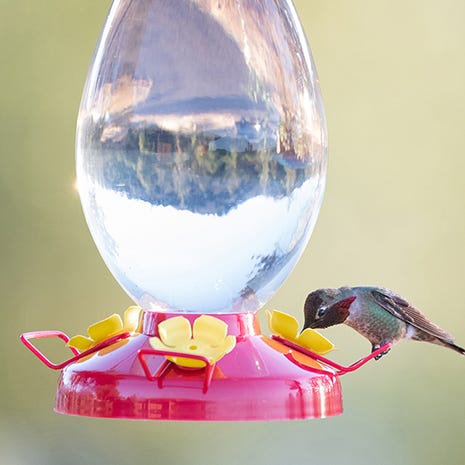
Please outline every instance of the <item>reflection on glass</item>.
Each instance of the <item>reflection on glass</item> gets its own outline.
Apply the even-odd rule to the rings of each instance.
[[[291,1],[222,0],[116,0],[112,6],[90,69],[80,109],[77,138],[77,174],[82,204],[92,235],[106,264],[129,295],[146,309],[208,313],[255,311],[274,293],[293,268],[310,237],[323,196],[326,167],[326,127],[315,70]]]

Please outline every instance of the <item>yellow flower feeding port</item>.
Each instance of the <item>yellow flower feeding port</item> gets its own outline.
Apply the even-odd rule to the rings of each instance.
[[[68,341],[67,345],[76,349],[82,352],[90,349],[110,338],[128,333],[132,333],[137,330],[139,322],[139,315],[142,309],[137,306],[131,306],[125,311],[123,321],[118,314],[114,314],[107,318],[88,327],[88,337],[81,335],[77,335],[73,337]]]
[[[266,312],[270,329],[272,334],[303,348],[308,349],[318,354],[323,355],[328,353],[335,347],[332,343],[318,332],[310,328],[308,328],[299,334],[298,327],[299,325],[297,319],[286,313],[275,310],[274,312],[266,311]]]
[[[235,337],[227,335],[227,325],[219,319],[208,315],[203,315],[195,319],[191,329],[189,320],[181,316],[171,318],[161,323],[158,327],[160,338],[154,337],[150,339],[150,343],[153,348],[160,352],[177,352],[188,356],[193,355],[200,355],[206,358],[210,364],[215,363],[234,348],[236,341]],[[206,363],[201,360],[191,358],[167,356],[167,359],[181,367],[190,368],[200,368],[205,367]]]

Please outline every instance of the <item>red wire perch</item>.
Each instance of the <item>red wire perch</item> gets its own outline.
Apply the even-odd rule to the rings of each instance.
[[[367,356],[348,366],[341,365],[331,360],[283,338],[282,337],[273,335],[272,338],[285,345],[333,368],[337,370],[337,375],[342,375],[356,370],[377,356],[387,351],[392,347],[392,343],[387,343]],[[307,367],[296,360],[293,357],[292,360],[301,367],[310,371],[316,371],[315,368]],[[292,355],[287,353],[287,358],[291,360]]]
[[[182,352],[160,350],[156,349],[140,349],[138,352],[138,358],[146,377],[149,381],[153,381],[157,380],[159,388],[162,388],[162,380],[173,367],[174,363],[166,358],[164,361],[153,375],[152,374],[146,360],[145,356],[156,355],[161,355],[166,357],[170,356],[175,357],[180,357],[197,360],[205,362],[205,375],[203,387],[203,393],[206,393],[211,383],[216,362],[211,363],[208,358],[202,355],[181,353]]]
[[[75,356],[63,362],[59,363],[53,363],[35,346],[30,341],[31,339],[35,339],[58,338],[62,340],[67,344],[70,339],[66,334],[60,331],[37,331],[33,332],[29,332],[21,334],[20,339],[23,344],[43,363],[48,367],[55,370],[61,369],[68,365],[104,348],[109,346],[118,340],[126,338],[130,336],[129,332],[122,333],[109,338],[97,344],[93,347],[80,353],[75,347],[69,347],[69,348]]]

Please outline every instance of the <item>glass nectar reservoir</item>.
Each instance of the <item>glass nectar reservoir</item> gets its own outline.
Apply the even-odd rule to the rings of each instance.
[[[258,310],[285,280],[304,250],[316,220],[324,191],[327,152],[326,127],[315,68],[295,11],[290,1],[146,0],[116,0],[109,14],[90,69],[80,109],[77,134],[77,173],[81,201],[92,236],[107,266],[127,293],[146,310],[203,313],[233,313]]]

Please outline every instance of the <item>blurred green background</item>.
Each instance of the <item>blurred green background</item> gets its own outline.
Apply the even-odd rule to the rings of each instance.
[[[404,343],[384,359],[342,379],[346,412],[340,417],[312,421],[216,424],[117,421],[67,417],[52,412],[58,373],[46,369],[18,342],[20,332],[43,329],[60,329],[71,334],[84,331],[88,324],[113,312],[122,312],[130,302],[106,269],[89,235],[74,187],[74,143],[75,121],[85,76],[110,0],[0,0],[0,163],[2,336],[0,340],[0,464],[120,464],[149,463],[205,465],[342,463],[347,464],[463,464],[465,460],[465,360],[451,351],[424,344]],[[267,307],[281,309],[299,317],[307,291],[319,287],[376,283],[397,290],[465,344],[464,291],[465,261],[464,239],[465,161],[465,3],[461,0],[351,0],[299,0],[294,1],[310,42],[319,73],[327,115],[330,146],[330,162],[326,197],[312,240],[297,268]],[[369,344],[346,327],[329,329],[325,332],[339,347],[338,359],[350,361],[369,351]]]

